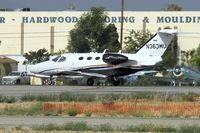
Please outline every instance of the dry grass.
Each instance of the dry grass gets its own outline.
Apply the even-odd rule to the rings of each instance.
[[[44,114],[51,114],[52,112],[56,112],[62,115],[66,115],[66,111],[67,112],[72,109],[75,110],[81,114],[85,114],[89,112],[90,112],[94,115],[104,115],[102,116],[109,115],[130,115],[143,117],[147,116],[148,117],[199,117],[200,115],[200,103],[198,102],[163,102],[147,101],[139,100],[141,101],[133,102],[120,102],[100,103],[83,103],[79,102],[73,103],[75,102],[54,103],[45,103],[43,107],[43,110]]]
[[[38,108],[33,108],[34,106],[37,107],[38,102],[24,102],[8,104],[9,103],[0,103],[0,114],[3,115],[24,115],[22,114],[29,115],[42,115],[43,113],[46,115],[68,115],[69,110],[73,110],[79,114],[76,115],[83,116],[123,116],[146,117],[182,117],[199,118],[200,116],[200,102],[166,102],[146,100],[131,100],[133,101],[125,102],[109,102],[105,103],[95,102],[61,102],[53,102],[41,103],[41,107],[42,107],[43,104],[43,109],[41,109],[39,104]],[[38,114],[34,114],[37,110]],[[12,112],[14,112],[17,114],[12,114]]]
[[[18,103],[0,103],[0,115],[42,115],[42,108],[43,104],[39,102],[20,102]]]
[[[4,109],[6,106],[9,107],[17,107],[22,108],[20,107],[27,108],[28,108],[35,104],[37,102],[18,102],[16,103],[0,103],[0,110]]]

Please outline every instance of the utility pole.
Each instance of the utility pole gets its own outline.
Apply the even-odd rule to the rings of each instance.
[[[20,54],[23,55],[24,53],[24,23],[21,23],[21,33],[20,46]]]
[[[50,53],[53,54],[54,52],[54,26],[51,26],[50,29]]]
[[[121,0],[121,24],[120,37],[121,51],[122,49],[123,45],[122,47],[123,41],[123,22],[124,18],[123,20],[124,16],[124,0]]]

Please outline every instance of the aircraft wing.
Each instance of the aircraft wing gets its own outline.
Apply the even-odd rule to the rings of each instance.
[[[133,74],[128,75],[119,77],[122,78],[126,78],[124,79],[131,77],[145,76],[146,74],[146,76],[149,75],[155,74],[159,72],[158,71],[150,70],[146,71],[140,71]]]
[[[62,69],[48,70],[51,71],[52,75],[57,76],[62,76],[68,78],[68,77],[77,76],[91,76],[95,77],[106,78],[107,76],[105,75],[93,72],[83,72],[82,70],[92,69],[94,68],[95,70],[94,66],[91,67],[81,68],[68,70]],[[31,76],[43,78],[48,78],[50,77],[49,74],[34,74],[32,73],[27,76]]]
[[[138,66],[136,61],[134,60],[127,60],[129,61],[116,65],[110,65],[103,67],[97,67],[93,66],[84,68],[82,69],[96,70],[98,71],[99,69],[99,71],[104,70],[112,70],[122,68],[128,68],[136,66]]]
[[[78,71],[77,71],[80,75],[91,76],[102,78],[106,78],[107,76],[102,74],[96,73],[89,73]]]
[[[148,71],[140,71],[133,74],[136,76],[140,76],[147,75],[154,74],[158,73],[158,71],[150,70]]]
[[[43,78],[49,78],[49,76],[47,75],[35,74],[31,74],[33,73],[26,75],[28,76],[36,77]]]
[[[137,61],[133,60],[129,60],[126,62],[122,63],[115,66],[113,67],[116,68],[128,67],[133,66],[137,66]]]
[[[90,76],[102,78],[106,78],[108,76],[101,74],[97,73],[83,72],[79,70],[80,71],[71,70],[73,71],[64,71],[61,73],[68,75],[77,75]]]

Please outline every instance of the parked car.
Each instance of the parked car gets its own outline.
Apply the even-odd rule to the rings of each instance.
[[[30,84],[30,76],[27,75],[27,72],[23,72],[13,71],[9,74],[7,75],[9,76],[3,76],[2,79],[2,85],[13,85],[17,84],[15,85],[24,84]]]

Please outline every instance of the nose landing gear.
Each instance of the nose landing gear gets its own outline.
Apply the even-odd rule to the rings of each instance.
[[[48,80],[47,79],[47,84],[50,85],[55,85],[56,83],[55,78],[53,78],[52,74]]]

